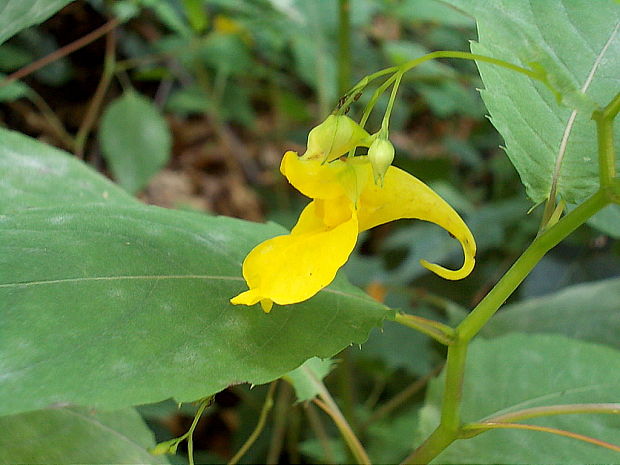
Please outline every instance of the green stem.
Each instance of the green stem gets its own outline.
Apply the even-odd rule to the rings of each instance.
[[[300,408],[294,408],[289,411],[289,417],[288,421],[289,425],[286,432],[286,448],[288,459],[290,464],[301,464],[301,456],[299,448],[302,432],[302,426]]]
[[[454,342],[455,332],[453,328],[447,325],[425,318],[413,315],[401,313],[397,313],[394,319],[395,322],[418,331],[431,337],[442,344],[446,345],[450,345]]]
[[[456,329],[456,340],[448,349],[445,384],[442,406],[441,421],[438,427],[421,446],[405,459],[404,463],[428,463],[460,436],[460,409],[468,343],[480,330],[525,278],[544,255],[590,217],[610,202],[608,191],[602,189],[539,236],[533,242],[490,292],[461,323]]]
[[[395,74],[395,79],[390,96],[387,108],[382,121],[381,127],[381,131],[386,139],[388,136],[389,121],[394,104],[397,93],[403,75],[402,71]]]
[[[344,94],[349,88],[351,80],[351,61],[350,38],[351,29],[350,26],[350,0],[339,0],[339,33],[338,31],[339,49],[338,76],[339,90],[339,94]]]
[[[371,464],[370,460],[364,448],[344,416],[340,410],[322,381],[316,377],[312,371],[306,368],[301,367],[311,381],[318,393],[320,400],[315,398],[314,402],[331,417],[355,458],[357,463],[362,464]]]
[[[361,426],[360,430],[365,431],[370,424],[383,418],[399,408],[413,396],[419,392],[425,387],[430,380],[439,374],[444,365],[443,363],[434,368],[433,370],[414,382],[394,396],[394,397],[378,408],[371,415]]]
[[[612,101],[601,111],[594,112],[593,117],[597,126],[598,151],[599,157],[599,171],[600,185],[603,187],[610,186],[616,175],[615,168],[615,150],[613,142],[613,122],[615,117],[620,109],[620,93],[618,93]]]
[[[349,106],[355,101],[359,92],[363,91],[366,86],[374,80],[384,75],[394,73],[403,74],[415,67],[427,61],[439,58],[448,58],[472,60],[480,61],[489,63],[523,74],[529,77],[540,81],[547,85],[549,84],[544,77],[536,71],[518,66],[506,61],[472,53],[457,51],[436,51],[404,63],[398,66],[389,67],[367,76],[358,82],[345,96],[344,100],[335,111],[336,114],[343,114],[347,111]],[[372,97],[375,101],[396,77],[392,76],[382,85],[383,91],[377,93]],[[367,106],[368,114],[374,105],[373,99]]]
[[[213,402],[213,396],[203,400],[200,405],[195,415],[192,423],[188,431],[184,435],[179,438],[179,442],[180,441],[187,438],[188,457],[189,465],[194,465],[193,454],[193,433],[200,419],[206,408],[210,406]]]
[[[387,79],[376,89],[368,103],[365,108],[360,122],[360,126],[364,127],[377,101],[387,88],[395,82],[397,78],[396,72],[394,75]]]
[[[385,75],[398,71],[398,67],[391,67],[379,71],[367,76],[366,76],[359,81],[346,93],[344,95],[342,100],[332,114],[336,114],[340,115],[346,113],[349,107],[359,96],[364,89],[374,80]]]
[[[487,295],[455,329],[455,342],[449,346],[446,367],[446,375],[440,424],[421,446],[405,459],[404,463],[427,463],[436,457],[456,439],[474,435],[487,429],[502,428],[532,429],[560,434],[611,448],[618,447],[594,439],[565,431],[531,425],[507,423],[508,419],[514,419],[514,415],[537,416],[549,413],[549,409],[532,409],[505,415],[499,419],[504,421],[486,422],[461,426],[460,419],[460,410],[467,348],[469,342],[482,328],[531,271],[545,254],[593,215],[611,202],[620,203],[620,180],[615,178],[615,154],[613,142],[612,122],[620,110],[620,93],[601,111],[592,115],[597,124],[599,159],[601,166],[601,187],[597,192],[575,209],[539,235]],[[617,404],[608,404],[602,408],[608,413],[617,413]],[[581,412],[582,406],[572,406],[574,413]],[[556,407],[557,413],[564,413],[561,407]]]
[[[609,449],[616,452],[620,452],[620,446],[604,441],[577,433],[572,432],[556,428],[537,425],[533,425],[516,423],[473,423],[465,426],[464,429],[466,432],[467,437],[472,437],[485,431],[496,429],[516,429],[534,431],[545,432],[578,440]]]
[[[339,400],[340,400],[344,417],[355,427],[357,422],[355,408],[357,403],[356,398],[355,389],[357,385],[354,378],[354,365],[351,353],[347,348],[340,353],[340,360],[337,383]]]
[[[478,423],[482,424],[487,423],[496,423],[521,421],[527,419],[548,416],[572,414],[620,414],[620,403],[584,403],[580,404],[569,404],[545,406],[525,409],[499,415],[488,417]]]
[[[544,77],[539,73],[530,69],[524,68],[506,61],[482,55],[474,54],[466,52],[454,51],[436,51],[413,60],[411,60],[399,66],[400,71],[404,73],[417,66],[427,61],[438,58],[450,58],[472,60],[480,61],[490,63],[525,75],[533,79],[545,82]]]
[[[73,148],[75,143],[73,138],[67,131],[61,121],[43,98],[35,91],[31,90],[27,95],[27,97],[37,108],[48,121],[55,134],[65,147],[70,150]]]
[[[460,405],[462,398],[462,391],[468,345],[467,341],[460,339],[448,348],[446,366],[445,389],[443,395],[443,399],[441,415],[441,423],[447,430],[453,434],[458,432],[460,425]]]
[[[456,438],[454,432],[448,430],[448,428],[440,424],[426,440],[410,455],[401,462],[401,465],[418,464],[427,464],[433,459],[442,451],[448,447]]]
[[[305,410],[311,427],[321,446],[324,456],[325,463],[335,463],[335,459],[331,447],[329,440],[329,436],[317,412],[312,404],[309,403],[305,405]]]
[[[553,226],[537,237],[495,286],[464,320],[457,326],[457,333],[461,340],[468,341],[472,339],[520,284],[546,253],[602,208],[610,202],[609,196],[605,190],[600,190],[560,220]]]
[[[331,397],[329,395],[329,400],[321,394],[321,400],[314,398],[314,402],[326,413],[331,417],[340,432],[342,437],[348,446],[358,464],[369,465],[371,464],[370,460],[360,441],[357,437]]]
[[[602,111],[602,117],[606,119],[613,120],[617,115],[620,111],[620,91]]]
[[[283,447],[291,401],[292,391],[291,385],[287,383],[280,383],[277,397],[275,402],[273,428],[269,448],[265,462],[267,464],[277,464]]]
[[[115,52],[116,46],[116,35],[114,29],[111,29],[106,36],[106,44],[103,70],[102,75],[88,109],[75,137],[74,152],[78,158],[83,158],[86,141],[91,129],[94,125],[105,95],[114,75],[115,69],[116,56]]]
[[[107,33],[119,25],[119,19],[113,18],[98,28],[71,43],[64,46],[9,75],[4,80],[0,81],[0,88],[24,77],[46,66],[51,63],[60,59],[89,44]]]
[[[211,396],[200,400],[200,405],[195,415],[191,425],[187,432],[181,436],[163,442],[158,444],[153,448],[149,449],[150,452],[155,455],[170,454],[175,454],[179,445],[182,441],[187,440],[188,456],[189,464],[194,465],[193,452],[193,433],[205,409],[212,405],[215,396]]]
[[[235,465],[249,449],[259,436],[264,428],[269,413],[273,405],[273,395],[278,381],[271,382],[271,384],[267,393],[256,427],[246,441],[235,455],[229,460],[228,465]]]
[[[468,342],[458,339],[453,345],[449,346],[445,371],[446,373],[440,424],[427,440],[403,461],[402,464],[423,464],[429,462],[458,438],[460,431],[460,408]]]

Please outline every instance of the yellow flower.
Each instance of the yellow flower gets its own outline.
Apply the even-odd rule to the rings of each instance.
[[[251,251],[243,263],[243,275],[250,289],[231,299],[231,303],[249,305],[260,303],[265,312],[269,312],[274,302],[283,305],[305,301],[331,283],[340,267],[346,262],[355,245],[358,233],[384,223],[403,218],[419,219],[435,223],[444,228],[460,242],[464,253],[464,265],[458,270],[449,270],[439,265],[421,261],[422,265],[446,279],[461,279],[467,276],[474,268],[476,247],[473,236],[459,215],[440,197],[420,180],[399,169],[391,166],[384,172],[383,187],[375,186],[371,164],[367,156],[359,156],[323,163],[324,157],[298,157],[297,153],[289,151],[284,155],[280,169],[294,187],[313,200],[303,211],[290,234],[272,238],[260,244]],[[340,144],[339,155],[346,153],[360,141]],[[337,152],[332,152],[328,157],[334,157]]]

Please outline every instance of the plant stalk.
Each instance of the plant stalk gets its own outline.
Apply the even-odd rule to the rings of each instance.
[[[40,59],[16,71],[8,76],[0,82],[0,87],[7,85],[32,73],[63,57],[68,55],[94,41],[104,35],[109,31],[118,26],[119,20],[114,18],[103,25],[86,35],[69,44],[64,46]]]
[[[614,98],[603,110],[594,112],[593,117],[597,126],[597,133],[599,164],[599,175],[601,187],[606,187],[611,185],[616,175],[615,158],[615,149],[613,141],[613,122],[620,109],[620,92]]]
[[[459,438],[460,430],[460,413],[467,347],[470,341],[481,329],[531,271],[544,255],[590,217],[610,202],[606,190],[601,189],[582,204],[536,238],[533,242],[490,292],[456,328],[456,341],[449,346],[446,367],[446,375],[440,424],[421,446],[405,459],[403,463],[427,463],[438,455],[455,440]]]
[[[116,58],[115,54],[116,46],[116,38],[115,29],[110,29],[106,37],[106,44],[103,70],[102,75],[84,118],[75,137],[74,147],[73,151],[78,158],[83,158],[86,141],[89,133],[94,125],[105,95],[114,75]]]
[[[604,441],[584,435],[556,428],[537,425],[533,425],[516,423],[490,423],[484,422],[482,423],[473,423],[465,426],[464,429],[466,432],[467,437],[472,437],[482,432],[494,429],[517,429],[535,431],[545,432],[574,439],[579,440],[620,453],[620,446]]]
[[[457,326],[457,333],[462,341],[470,341],[481,329],[531,271],[546,253],[570,234],[578,227],[584,223],[593,215],[607,205],[610,201],[605,190],[600,190],[561,219],[553,226],[537,237],[495,286],[464,320]]]
[[[236,465],[257,439],[261,433],[265,426],[268,415],[273,405],[273,395],[278,381],[273,381],[269,387],[256,427],[245,442],[234,456],[229,460],[228,465]]]
[[[401,313],[397,313],[394,319],[395,322],[418,331],[434,339],[444,345],[451,345],[454,341],[455,333],[453,328],[447,325],[425,318],[413,315]]]

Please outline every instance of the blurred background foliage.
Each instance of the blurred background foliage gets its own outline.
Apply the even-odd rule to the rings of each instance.
[[[0,46],[0,71],[7,75],[63,47],[118,17],[119,25],[102,37],[0,90],[0,123],[72,152],[147,203],[292,226],[305,201],[278,173],[280,157],[288,149],[303,151],[307,132],[332,111],[342,91],[338,76],[343,64],[339,54],[339,3],[334,0],[78,0],[42,24],[23,31]],[[431,185],[463,215],[475,235],[479,249],[476,271],[467,280],[448,284],[418,265],[419,258],[454,266],[461,262],[460,247],[448,234],[431,224],[404,221],[385,225],[362,235],[354,255],[344,268],[350,280],[393,308],[446,322],[460,321],[464,312],[483,297],[535,235],[540,221],[540,208],[532,210],[516,172],[501,149],[502,140],[487,119],[477,89],[482,86],[474,63],[466,61],[433,61],[407,73],[393,112],[390,136],[396,148],[395,163]],[[376,462],[392,462],[409,452],[411,433],[427,380],[439,370],[444,348],[402,326],[388,324],[362,347],[352,347],[342,354],[327,382]],[[350,0],[350,85],[367,74],[439,50],[470,50],[468,41],[477,38],[473,19],[440,2],[425,0]],[[292,389],[282,382],[277,392],[274,419],[242,462],[280,461],[289,463],[348,460],[345,449],[328,419],[313,404],[295,404]],[[543,259],[511,300],[515,302],[552,293],[572,284],[619,276],[618,242],[585,226]],[[220,394],[195,432],[196,461],[216,463],[231,457],[252,431],[267,388],[235,386]],[[190,424],[195,407],[165,402],[139,410],[160,441],[183,434]],[[367,128],[377,130],[387,97],[374,110]],[[366,92],[350,116],[358,116],[372,93]],[[169,458],[174,463],[186,463],[182,455]]]

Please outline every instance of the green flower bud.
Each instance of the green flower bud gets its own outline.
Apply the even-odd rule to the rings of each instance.
[[[170,440],[159,443],[154,447],[149,449],[149,451],[152,455],[156,455],[175,454],[181,438],[175,438]]]
[[[361,126],[350,118],[344,115],[330,115],[326,120],[311,130],[308,136],[308,140],[307,149],[302,158],[307,159],[318,159],[328,162],[338,158],[358,146],[367,146],[369,135]]]
[[[383,187],[383,179],[394,158],[394,148],[391,142],[386,139],[377,138],[371,145],[368,152],[368,157],[372,167],[375,184]]]

